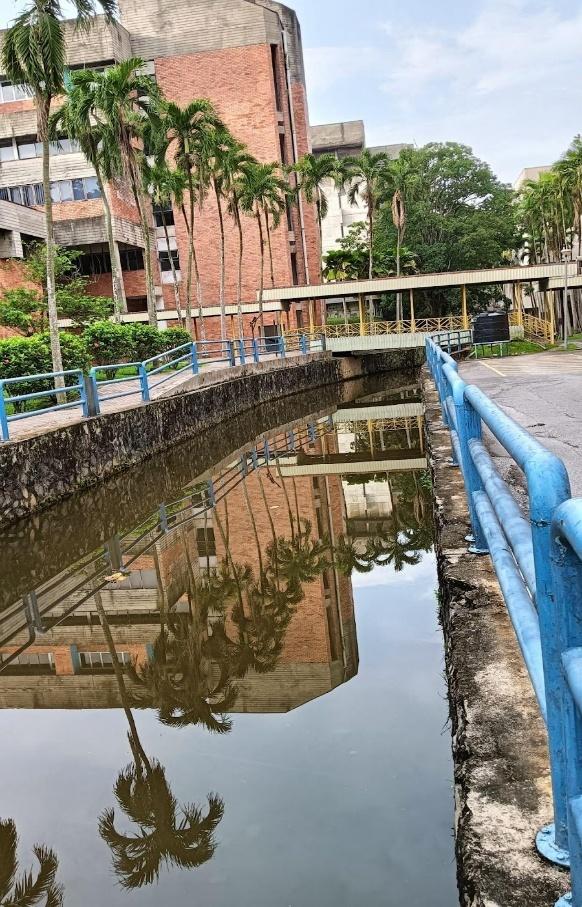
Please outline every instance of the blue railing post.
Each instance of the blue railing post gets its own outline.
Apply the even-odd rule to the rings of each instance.
[[[286,347],[285,338],[281,335],[279,338],[279,353],[281,358],[286,358]]]
[[[0,425],[1,441],[9,441],[9,427],[6,409],[6,403],[4,393],[4,382],[0,380]]]
[[[80,379],[83,383],[83,393],[81,398],[83,405],[83,412],[86,417],[92,417],[100,415],[100,408],[99,393],[96,375],[96,369],[92,367],[88,376],[84,376]]]
[[[466,385],[454,370],[449,367],[447,371],[443,370],[443,376],[451,387],[453,403],[455,408],[456,426],[459,448],[460,464],[463,474],[472,530],[473,540],[470,550],[475,553],[486,553],[489,549],[477,512],[475,498],[476,493],[483,491],[483,484],[471,454],[471,440],[482,441],[482,425],[480,417],[465,397]]]
[[[199,365],[197,345],[194,341],[191,346],[192,370],[193,374],[196,375],[199,373]]]
[[[246,363],[245,346],[245,342],[243,338],[238,341],[239,347],[239,352],[241,365],[245,365]]]
[[[168,516],[168,512],[166,504],[161,504],[159,508],[159,521],[161,530],[163,533],[167,533],[169,528]]]
[[[150,391],[149,387],[147,370],[145,365],[142,362],[139,366],[139,376],[141,388],[143,402],[150,402]]]
[[[571,902],[563,898],[558,904],[578,907],[582,904],[582,826],[580,822],[582,806],[582,718],[578,696],[582,690],[582,569],[581,550],[575,551],[567,536],[572,535],[571,542],[577,542],[577,548],[582,549],[582,500],[570,500],[556,510],[552,526],[551,559],[555,612],[555,631],[561,642],[563,674],[562,679],[562,709],[567,808],[568,842],[572,880],[572,893]]]
[[[252,342],[253,358],[255,363],[258,363],[260,358],[259,347],[256,338],[253,338]]]
[[[227,358],[231,367],[234,367],[236,363],[234,344],[232,341],[228,340],[226,341],[227,351]]]
[[[552,518],[557,508],[571,497],[569,479],[562,461],[540,446],[539,452],[529,458],[525,468],[530,505],[530,516],[536,576],[536,602],[539,619],[546,692],[548,719],[548,738],[554,809],[554,823],[540,831],[537,840],[538,849],[542,855],[560,865],[569,865],[568,838],[567,792],[563,732],[563,670],[561,660],[562,651],[561,640],[556,628],[555,597],[550,559]]]
[[[302,334],[299,339],[300,349],[301,353],[305,356],[308,352],[307,338]]]

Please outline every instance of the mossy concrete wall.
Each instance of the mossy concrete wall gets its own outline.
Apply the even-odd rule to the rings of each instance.
[[[418,351],[403,351],[397,355],[390,353],[338,358],[326,353],[249,365],[191,381],[195,386],[146,405],[106,414],[33,437],[0,445],[0,526],[7,525],[137,464],[157,453],[263,404],[281,400],[295,394],[382,372],[419,365]],[[282,411],[281,422],[286,421]]]
[[[442,627],[444,634],[453,749],[456,813],[455,828],[459,888],[463,907],[551,907],[569,888],[569,875],[544,862],[536,852],[534,842],[538,829],[553,819],[546,732],[489,556],[469,555],[466,537],[470,528],[464,485],[460,470],[450,466],[451,449],[449,432],[442,423],[440,407],[434,385],[426,372],[422,383],[426,408],[427,446],[433,479]]]

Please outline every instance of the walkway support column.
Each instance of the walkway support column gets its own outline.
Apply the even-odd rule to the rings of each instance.
[[[315,332],[314,311],[314,300],[309,300],[308,307],[309,305],[309,317],[310,333],[312,336]]]
[[[462,313],[463,327],[464,331],[469,330],[468,301],[467,303],[467,288],[464,284],[461,289],[462,305]]]
[[[551,297],[548,301],[549,316],[550,328],[550,341],[553,346],[555,343],[556,336],[555,313],[555,291],[551,292]]]
[[[365,336],[366,332],[365,311],[364,297],[361,293],[358,298],[359,306],[360,333],[360,336]]]
[[[411,330],[412,333],[416,333],[415,307],[414,306],[414,291],[411,287],[410,292],[410,308]]]

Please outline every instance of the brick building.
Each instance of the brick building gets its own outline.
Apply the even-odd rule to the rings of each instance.
[[[87,33],[67,25],[68,66],[103,68],[130,57],[141,57],[167,98],[182,105],[202,96],[211,100],[234,135],[261,161],[291,164],[311,148],[300,27],[294,12],[271,0],[119,0],[119,22],[109,23],[99,16]],[[28,240],[42,238],[42,218],[34,217],[43,206],[40,149],[36,139],[36,116],[33,103],[20,88],[0,79],[0,259],[21,258]],[[111,278],[102,207],[93,170],[73,143],[64,140],[52,150],[51,169],[57,243],[82,250],[81,268],[95,278],[94,293],[111,294]],[[275,286],[317,282],[320,275],[320,247],[314,208],[301,200],[272,234]],[[127,186],[115,187],[112,193],[113,229],[119,247],[130,319],[146,321],[143,258],[144,241],[137,214]],[[181,295],[184,303],[188,247],[185,227],[179,211],[168,211],[170,249],[165,240],[159,213],[152,216],[152,247],[157,249],[154,266],[160,324],[175,321],[170,255],[181,278]],[[210,197],[197,217],[196,237],[204,299],[205,327],[209,337],[219,334],[219,232],[216,206]],[[257,313],[260,247],[256,222],[244,218],[243,309],[247,326]],[[237,233],[227,219],[227,314],[234,317],[236,310]],[[276,332],[280,324],[291,327],[307,323],[307,312],[284,312],[280,303],[265,304],[266,333]],[[271,286],[267,265],[266,286]]]

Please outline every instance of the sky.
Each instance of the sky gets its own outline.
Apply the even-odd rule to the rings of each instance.
[[[487,161],[502,180],[512,183],[524,167],[551,164],[565,151],[575,134],[582,131],[582,0],[405,0],[288,0],[298,13],[302,26],[306,60],[311,124],[363,118],[369,145],[409,142],[421,145],[430,141],[457,141],[470,146],[479,157]],[[0,0],[0,25],[6,25],[15,12],[15,0]]]

